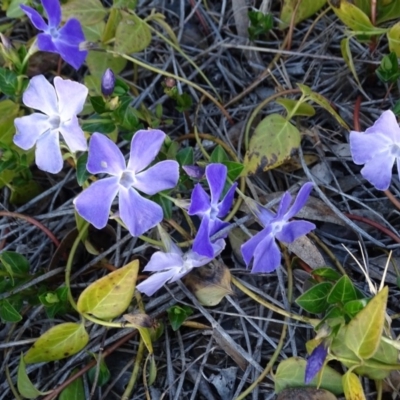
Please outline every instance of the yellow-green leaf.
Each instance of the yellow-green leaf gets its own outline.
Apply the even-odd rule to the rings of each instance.
[[[340,0],[340,4],[338,7],[332,6],[333,10],[340,20],[348,27],[359,34],[362,33],[362,34],[377,35],[385,33],[387,31],[384,29],[376,28],[372,23],[367,15],[360,9],[356,6],[350,2],[346,0]]]
[[[346,400],[366,400],[363,390],[362,386],[357,376],[353,373],[349,371],[343,376],[342,380],[343,382],[343,387]]]
[[[17,379],[17,387],[20,394],[24,397],[30,399],[34,399],[40,396],[45,395],[52,392],[51,391],[47,392],[42,392],[37,389],[32,383],[27,374],[23,354],[21,354],[20,360],[18,368]]]
[[[362,89],[355,67],[350,47],[350,37],[345,37],[345,38],[341,40],[340,46],[341,48],[341,52],[343,59],[346,63],[353,75],[360,89],[361,87]]]
[[[107,13],[106,9],[102,5],[100,0],[69,0],[66,4],[62,5],[62,17],[64,21],[74,17],[80,21],[83,26],[95,24],[103,20]]]
[[[85,347],[89,340],[89,336],[85,329],[84,325],[75,323],[68,322],[57,325],[50,329],[41,336],[38,339],[28,351],[23,359],[27,363],[33,363],[53,361],[65,358],[77,353]]]
[[[122,314],[128,307],[133,296],[138,272],[139,264],[139,260],[134,261],[94,282],[83,291],[78,300],[77,305],[79,312],[92,314],[98,318],[107,320],[112,319]]]
[[[310,117],[316,114],[315,108],[311,105],[307,103],[303,103],[299,104],[299,100],[287,99],[281,98],[283,99],[277,99],[276,102],[284,107],[289,115],[291,115],[291,117],[298,116],[306,116]]]
[[[128,54],[139,52],[147,48],[151,41],[151,33],[150,29],[143,20],[136,15],[121,11],[122,15],[122,18],[117,27],[115,35],[115,39],[114,50],[121,53]]]
[[[249,147],[246,153],[244,161],[244,170],[242,175],[254,174],[258,172],[266,171],[277,167],[287,161],[300,145],[301,137],[300,133],[297,128],[280,115],[276,114],[271,114],[262,120],[256,128],[254,133],[250,140]]]
[[[280,16],[280,23],[279,28],[284,29],[288,27],[292,21],[293,13],[296,12],[294,23],[297,24],[302,21],[306,19],[314,14],[325,5],[327,0],[301,0],[299,5],[299,0],[284,0]]]
[[[367,359],[373,356],[377,350],[381,339],[385,318],[386,305],[388,294],[388,287],[384,287],[350,322],[347,327],[345,338],[345,345],[356,354],[363,359]]]
[[[389,50],[396,53],[397,57],[400,57],[400,22],[398,22],[392,26],[389,30],[387,34],[388,41],[389,45]]]
[[[346,123],[340,116],[332,107],[327,99],[318,93],[312,91],[311,88],[306,85],[300,84],[298,82],[297,86],[298,85],[303,94],[307,96],[308,98],[316,103],[322,107],[332,115],[341,126],[347,130],[350,130],[349,126]]]

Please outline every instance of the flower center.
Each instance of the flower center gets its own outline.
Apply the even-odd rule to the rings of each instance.
[[[60,126],[61,121],[59,116],[58,115],[54,115],[49,117],[49,122],[51,126],[51,130],[58,129]]]
[[[210,214],[210,218],[211,220],[215,220],[217,217],[219,212],[219,208],[218,205],[211,205]]]
[[[57,28],[55,27],[51,27],[48,32],[51,36],[54,39],[58,39],[59,37],[59,32]]]
[[[397,158],[399,158],[400,156],[400,146],[397,144],[393,144],[391,147],[391,154]]]
[[[126,188],[127,189],[133,185],[136,179],[135,180],[135,176],[132,172],[128,171],[124,171],[121,176],[119,182],[119,184]]]
[[[188,272],[192,270],[193,268],[193,262],[191,258],[185,253],[182,258],[183,262],[183,266],[181,267],[180,272]]]

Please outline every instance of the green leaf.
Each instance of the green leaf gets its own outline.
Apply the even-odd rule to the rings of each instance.
[[[354,300],[347,302],[344,306],[344,311],[351,317],[349,318],[353,318],[366,306],[367,302],[367,299],[356,299],[358,300]]]
[[[176,158],[176,159],[180,166],[191,165],[195,164],[194,163],[194,154],[193,147],[186,147],[178,151]]]
[[[115,36],[114,49],[117,52],[125,54],[137,53],[147,48],[151,41],[151,33],[150,29],[144,21],[136,15],[121,11],[122,18],[117,27]]]
[[[381,25],[382,23],[392,19],[396,19],[400,18],[400,2],[396,0],[390,0],[388,1],[378,1],[377,4],[377,19],[376,21],[377,25]]]
[[[111,374],[106,364],[104,359],[102,358],[100,362],[99,367],[97,365],[91,368],[88,372],[88,377],[91,383],[93,384],[95,380],[95,377],[97,373],[97,368],[99,368],[98,374],[97,377],[97,384],[99,387],[103,386],[110,380],[111,376]],[[93,355],[96,359],[97,361],[97,356],[93,354]]]
[[[286,388],[305,387],[304,381],[306,364],[306,360],[296,357],[292,357],[283,361],[279,364],[274,377],[275,387],[275,392],[279,393]],[[317,376],[308,386],[315,387],[319,386],[320,388],[325,389],[337,395],[343,394],[342,378],[340,374],[329,366],[325,366],[322,372],[320,384]]]
[[[20,5],[29,5],[29,0],[12,0],[7,9],[6,14],[7,17],[13,19],[17,19],[22,17],[26,15],[25,14],[20,7]]]
[[[188,306],[182,305],[184,306],[176,306],[170,307],[167,311],[169,321],[173,330],[176,331],[180,328],[182,324],[189,316],[193,314],[193,310]]]
[[[80,21],[83,26],[88,25],[92,25],[102,21],[107,14],[106,10],[103,6],[100,0],[68,0],[67,3],[62,5],[62,18],[64,22],[71,18],[76,18]]]
[[[399,58],[400,56],[400,22],[394,24],[389,30],[387,34],[388,42],[390,51],[395,53]]]
[[[345,344],[357,355],[363,359],[367,359],[373,356],[379,345],[383,329],[385,318],[386,305],[388,294],[388,287],[384,287],[377,295],[372,298],[365,308],[358,313],[356,317],[352,319],[348,325],[345,338]]]
[[[238,178],[242,173],[244,169],[244,165],[241,163],[230,161],[223,161],[223,163],[228,169],[228,178],[232,181],[236,181]]]
[[[274,22],[272,14],[265,14],[260,11],[256,11],[250,10],[252,11],[248,11],[248,15],[250,23],[248,30],[249,37],[251,41],[258,39],[262,35],[267,34],[273,27],[273,22]]]
[[[22,255],[18,253],[9,251],[5,251],[0,254],[0,261],[13,280],[13,275],[18,275],[23,276],[29,273],[29,261]]]
[[[94,114],[89,118],[83,121],[82,122],[82,129],[87,132],[93,133],[96,132],[100,132],[104,134],[108,134],[113,132],[116,128],[114,122],[110,119],[106,117],[103,118],[96,114]]]
[[[169,219],[173,218],[172,217],[172,201],[164,196],[158,193],[156,195],[152,196],[152,200],[153,200],[162,207],[164,216],[164,218]]]
[[[347,371],[343,376],[342,378],[343,386],[344,393],[347,400],[366,400],[361,383],[357,375],[350,371]]]
[[[316,112],[314,107],[308,103],[304,103],[304,102],[299,104],[299,101],[297,100],[283,98],[281,99],[277,99],[276,102],[285,108],[287,112],[291,117],[298,116],[306,116],[310,117],[315,115]],[[292,112],[296,109],[294,113]]]
[[[217,145],[213,151],[210,157],[210,163],[222,163],[225,161],[229,161],[229,158],[222,146],[218,145]]]
[[[77,353],[85,347],[89,340],[89,336],[85,329],[84,325],[70,322],[66,322],[55,326],[51,328],[37,339],[37,340],[25,355],[24,360],[27,363],[31,363],[46,362],[58,360],[68,357]]]
[[[86,400],[84,388],[83,379],[82,377],[77,377],[79,378],[75,379],[60,393],[59,400]],[[80,370],[76,369],[72,372],[71,376],[72,376],[78,372]]]
[[[346,0],[341,0],[339,7],[333,6],[332,8],[335,13],[342,22],[348,27],[359,34],[378,35],[383,34],[387,31],[384,29],[376,28],[372,23],[367,15],[360,9],[356,6],[350,2]]]
[[[78,312],[93,314],[95,317],[106,320],[112,319],[122,314],[128,307],[132,299],[136,282],[139,265],[139,260],[135,260],[98,280],[87,287],[80,295],[77,304]]]
[[[18,87],[18,78],[16,74],[12,71],[8,69],[0,67],[0,91],[9,96],[13,96],[16,94]]]
[[[19,313],[10,302],[6,299],[5,299],[0,302],[0,317],[3,322],[7,322],[14,323],[18,322],[22,320],[22,316]]]
[[[279,25],[279,29],[283,29],[287,28],[290,24],[292,20],[294,12],[296,14],[294,21],[295,25],[313,15],[325,5],[326,0],[302,0],[299,4],[298,0],[284,0],[281,12],[279,19],[281,21]]]
[[[100,39],[102,35],[105,28],[105,23],[103,20],[92,25],[88,25],[82,26],[82,27],[86,41],[94,42],[98,42]]]
[[[376,73],[381,81],[385,83],[394,83],[400,78],[399,64],[397,56],[395,52],[391,52],[390,54],[383,57],[381,63],[379,67],[376,71]]]
[[[331,304],[340,303],[344,304],[349,301],[357,299],[357,295],[354,286],[348,276],[345,275],[340,278],[331,290],[327,298],[327,302]]]
[[[327,297],[330,291],[333,286],[331,282],[323,282],[318,284],[317,284],[308,290],[303,294],[296,299],[296,303],[301,307],[308,312],[317,314],[323,312],[328,308]]]
[[[37,397],[51,393],[51,391],[47,392],[41,392],[33,385],[26,372],[26,367],[22,353],[20,359],[18,368],[17,379],[17,387],[20,394],[26,398],[31,399],[36,399]]]
[[[149,354],[148,357],[147,361],[150,360],[148,363],[148,380],[147,384],[150,386],[155,382],[157,375],[157,366],[156,366],[154,354]]]
[[[340,116],[332,107],[326,98],[321,95],[317,93],[312,91],[308,86],[301,84],[296,84],[298,85],[303,94],[307,96],[308,98],[316,103],[322,107],[332,115],[341,126],[347,130],[351,130],[350,129],[346,123]]]
[[[175,108],[180,112],[188,111],[191,108],[192,104],[192,99],[188,93],[184,93],[180,94],[177,93],[175,97],[176,97],[177,106]]]
[[[113,115],[117,123],[119,123],[123,129],[130,131],[138,131],[139,121],[137,117],[134,112],[134,110],[130,104],[132,100],[131,95],[125,95],[120,98],[120,103],[118,108],[114,111]]]
[[[93,108],[96,113],[101,114],[105,112],[106,110],[106,104],[104,100],[103,96],[92,96],[91,98],[90,96],[90,101]]]
[[[135,9],[137,4],[137,0],[114,0],[113,3],[113,7],[116,8],[122,8]]]
[[[325,278],[327,280],[337,281],[341,278],[341,274],[340,274],[332,268],[328,267],[320,267],[322,268],[318,268],[311,271],[311,275],[313,276],[317,276]]]
[[[98,79],[98,90],[96,94],[100,95],[100,85],[101,79],[104,73],[107,68],[111,68],[116,75],[123,70],[127,64],[127,60],[121,57],[120,56],[116,57],[112,54],[101,51],[90,51],[86,59],[86,63],[90,71],[91,75]],[[86,76],[85,78],[85,84],[86,82]],[[95,93],[89,93],[92,95]]]
[[[68,300],[68,289],[64,286],[59,288],[54,292],[48,292],[42,293],[39,297],[39,301],[45,306],[45,310],[48,317],[52,319],[57,315],[62,315],[66,313],[70,310],[70,304]]]
[[[15,133],[14,120],[18,116],[19,110],[19,105],[8,99],[6,100],[0,101],[0,142],[9,145],[13,145],[13,137]]]
[[[87,170],[86,165],[87,167],[88,154],[89,153],[85,152],[78,158],[76,168],[77,181],[80,186],[84,186],[83,185],[91,175]]]
[[[243,174],[255,174],[259,172],[270,170],[279,166],[291,158],[292,154],[297,151],[298,147],[300,146],[301,136],[297,128],[280,115],[276,114],[271,114],[262,120],[256,128],[250,140],[249,147],[245,155],[244,162],[244,169]]]

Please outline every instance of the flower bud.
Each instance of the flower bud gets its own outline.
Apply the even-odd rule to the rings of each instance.
[[[103,95],[105,96],[109,96],[113,93],[115,85],[115,76],[113,72],[110,68],[108,68],[103,75],[101,83],[101,90]]]

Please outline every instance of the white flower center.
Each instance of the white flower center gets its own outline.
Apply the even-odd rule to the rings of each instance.
[[[193,268],[193,262],[191,258],[185,253],[182,257],[183,262],[183,266],[180,268],[180,272],[188,272],[192,270]]]
[[[53,115],[49,117],[49,120],[48,120],[51,126],[51,130],[58,129],[60,126],[61,120],[59,116],[60,115]]]
[[[397,144],[393,144],[391,147],[390,152],[391,150],[391,154],[397,158],[399,158],[400,156],[400,146]]]
[[[58,39],[59,37],[59,32],[57,28],[55,27],[53,27],[49,29],[48,32],[51,36],[54,39]]]
[[[124,171],[121,176],[119,182],[119,184],[126,188],[127,189],[132,186],[135,182],[136,181],[135,176],[132,172],[128,171]]]

